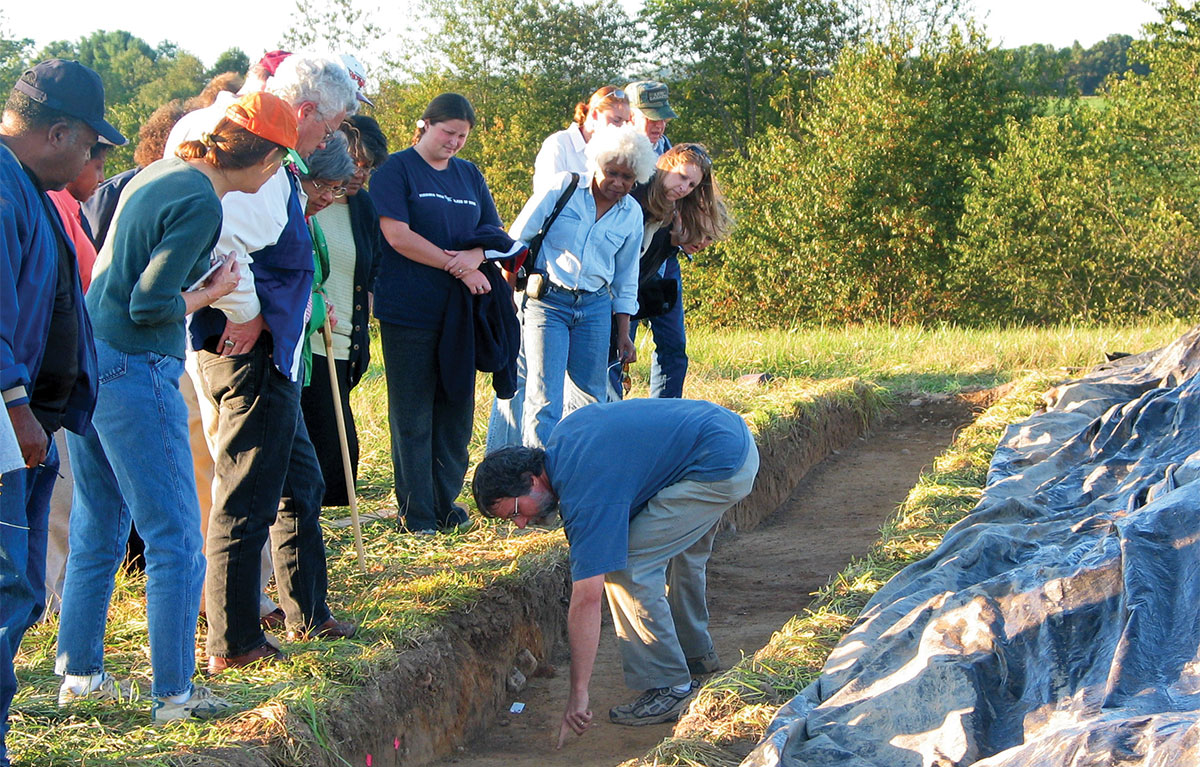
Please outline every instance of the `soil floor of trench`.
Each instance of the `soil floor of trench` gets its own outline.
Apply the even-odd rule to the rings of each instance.
[[[950,445],[957,429],[973,420],[976,397],[924,396],[919,403],[906,397],[846,449],[837,451],[808,473],[782,506],[751,531],[719,534],[708,570],[709,627],[724,668],[760,649],[785,622],[808,606],[813,594],[854,557],[864,554],[878,538],[878,528],[902,503],[924,469]],[[512,701],[525,704],[522,714],[501,713],[496,725],[455,754],[438,761],[463,767],[542,767],[547,764],[580,767],[610,767],[644,754],[672,733],[673,723],[640,727],[621,726],[608,722],[608,708],[632,700],[638,693],[625,688],[616,642],[606,605],[601,641],[590,689],[594,726],[580,738],[572,737],[563,750],[554,750],[567,691],[568,658],[555,658],[558,673],[553,678],[534,678]]]

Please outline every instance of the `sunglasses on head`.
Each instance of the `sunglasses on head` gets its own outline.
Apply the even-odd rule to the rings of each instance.
[[[689,144],[681,146],[681,150],[692,155],[702,162],[706,166],[711,167],[712,163],[711,157],[703,145],[699,144]]]

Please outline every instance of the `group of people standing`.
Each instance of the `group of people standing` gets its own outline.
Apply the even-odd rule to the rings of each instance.
[[[290,640],[350,638],[357,628],[331,614],[320,508],[348,502],[339,441],[346,438],[354,474],[358,452],[348,394],[369,366],[368,314],[380,321],[399,524],[420,535],[467,524],[467,509],[456,503],[466,475],[477,369],[492,373],[496,394],[487,447],[544,447],[563,415],[586,404],[621,398],[621,370],[636,359],[636,319],[649,319],[656,339],[652,395],[680,398],[686,365],[677,258],[727,236],[731,223],[702,144],[670,145],[663,132],[673,113],[661,82],[602,87],[577,107],[574,123],[545,140],[535,164],[533,195],[506,231],[481,171],[458,156],[477,120],[470,102],[456,93],[438,95],[417,119],[411,147],[391,154],[378,122],[354,112],[365,101],[363,70],[353,58],[277,52],[185,105],[167,104],[142,127],[137,168],[108,181],[88,204],[109,149],[126,141],[105,119],[100,77],[77,62],[50,59],[25,72],[11,91],[0,125],[1,408],[0,475],[0,766],[8,763],[2,739],[15,686],[13,658],[24,632],[45,610],[49,528],[68,530],[69,550],[60,587],[50,573],[50,591],[62,599],[56,670],[63,678],[58,704],[136,695],[135,688],[105,672],[103,640],[109,601],[132,525],[144,541],[153,722],[220,715],[231,705],[194,682],[197,614],[205,612],[208,673],[286,657],[269,629],[284,628]],[[57,523],[50,512],[60,445],[71,458],[72,492]],[[676,286],[648,312],[638,295],[665,282]],[[279,604],[262,593],[273,573]],[[338,407],[349,429],[339,436],[333,408]]]
[[[330,343],[347,378],[360,374],[367,361],[351,347],[365,344],[365,296],[346,298],[369,288],[377,247],[371,210],[328,215],[341,260],[333,269],[314,214],[386,157],[386,141],[374,120],[352,116],[362,95],[353,60],[299,54],[266,58],[230,91],[210,92],[197,110],[168,104],[146,124],[138,167],[95,196],[106,205],[81,210],[83,178],[123,136],[104,120],[104,88],[96,73],[74,61],[45,61],[22,74],[5,104],[0,129],[2,308],[0,319],[0,386],[5,398],[0,442],[6,459],[0,479],[0,716],[4,729],[16,685],[12,661],[23,633],[45,611],[48,538],[59,448],[50,437],[65,426],[73,480],[58,642],[59,704],[138,695],[133,685],[108,675],[104,665],[104,631],[114,580],[133,523],[144,542],[153,722],[220,715],[231,705],[194,681],[196,624],[204,595],[208,673],[284,657],[264,628],[283,627],[291,639],[352,637],[357,627],[330,614],[320,512],[325,490],[319,459],[301,413],[301,385],[311,367],[310,338],[325,316],[323,279],[344,303],[344,340]],[[261,559],[268,537],[280,606],[263,615]],[[45,194],[62,188],[74,194],[61,215]],[[211,464],[204,492],[196,491],[202,456]],[[189,421],[198,425],[199,442],[189,436]]]

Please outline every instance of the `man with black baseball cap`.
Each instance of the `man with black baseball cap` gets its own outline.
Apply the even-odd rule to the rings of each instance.
[[[126,139],[104,119],[104,89],[98,74],[77,62],[53,58],[25,71],[14,86],[0,117],[0,322],[0,390],[26,466],[0,475],[0,766],[10,764],[4,744],[9,707],[17,686],[12,661],[25,631],[42,613],[49,504],[59,460],[51,438],[61,426],[81,434],[87,429],[95,402],[97,382],[96,360],[74,251],[45,192],[62,188],[80,174],[99,138],[120,146]]]

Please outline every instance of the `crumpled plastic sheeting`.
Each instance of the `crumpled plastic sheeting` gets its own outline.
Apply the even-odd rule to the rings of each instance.
[[[1120,360],[1050,392],[1049,410],[1008,428],[992,462],[984,495],[971,514],[951,529],[931,556],[906,568],[881,589],[830,656],[821,676],[782,708],[742,767],[1093,767],[1121,765],[1180,767],[1200,764],[1200,380],[1200,326],[1162,350]]]

